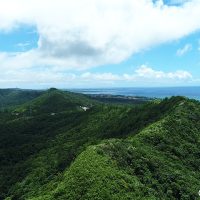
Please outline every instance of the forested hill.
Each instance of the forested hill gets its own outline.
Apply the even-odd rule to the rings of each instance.
[[[200,102],[181,97],[174,97],[160,101],[149,101],[140,105],[128,104],[113,104],[98,102],[98,98],[94,100],[84,95],[51,89],[40,94],[35,91],[31,91],[38,94],[33,98],[26,98],[20,103],[18,95],[12,100],[12,107],[8,107],[7,111],[2,110],[0,114],[0,199],[13,200],[89,200],[136,200],[144,199],[153,200],[162,199],[170,200],[181,199],[186,200],[190,199],[194,200],[199,199],[198,193],[200,186]]]
[[[43,91],[26,90],[14,89],[0,89],[0,109],[1,111],[6,109],[11,106],[14,106],[22,104],[28,101],[38,97],[43,93],[45,92]]]

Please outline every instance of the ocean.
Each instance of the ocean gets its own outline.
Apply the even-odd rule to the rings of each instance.
[[[200,88],[199,86],[197,87],[166,87],[146,88],[106,88],[88,89],[73,89],[70,91],[86,94],[107,94],[116,95],[133,96],[137,96],[155,98],[162,98],[174,96],[184,96],[193,99],[200,100]]]

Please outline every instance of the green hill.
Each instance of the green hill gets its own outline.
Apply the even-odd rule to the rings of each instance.
[[[16,108],[23,113],[31,107],[33,112],[31,117],[13,116],[12,113],[6,115],[2,114],[0,124],[0,199],[22,200],[26,199],[43,200],[47,199],[70,200],[92,200],[117,199],[121,200],[136,199],[185,199],[198,199],[198,192],[200,188],[200,106],[199,102],[181,97],[174,97],[155,102],[150,102],[140,105],[116,105],[98,103],[83,95],[51,89],[41,96]],[[87,112],[80,108],[89,106]],[[53,111],[56,115],[50,115]]]
[[[58,113],[68,111],[77,110],[81,110],[81,107],[90,107],[95,103],[97,103],[93,100],[91,100],[86,96],[81,94],[77,94],[69,92],[57,90],[58,89],[51,88],[38,97],[32,100],[27,102],[23,105],[16,108],[15,112],[17,112],[21,114],[24,113],[27,115],[35,115],[35,114],[39,115],[49,113]]]
[[[64,178],[51,195],[49,199],[170,199],[199,199],[198,194],[200,186],[200,152],[199,148],[200,142],[200,136],[199,132],[200,128],[199,113],[199,109],[196,103],[186,101],[178,106],[174,107],[174,111],[162,119],[150,125],[135,136],[122,140],[118,140],[114,139],[106,141],[98,145],[89,147],[82,153],[65,173]]]
[[[13,89],[0,89],[0,111],[4,111],[6,109],[11,106],[15,106],[19,105],[36,98],[37,97],[38,97],[44,92],[42,91],[27,90]]]

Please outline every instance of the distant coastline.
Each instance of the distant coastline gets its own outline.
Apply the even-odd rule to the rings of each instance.
[[[162,98],[174,96],[184,96],[189,98],[192,99],[200,100],[200,86],[191,86],[189,87],[157,87],[151,88],[145,87],[141,87],[135,88],[137,87],[129,88],[94,88],[88,89],[90,88],[76,89],[70,89],[70,91],[86,94],[100,94],[109,95],[107,94],[114,95],[133,96],[139,97],[158,98]]]

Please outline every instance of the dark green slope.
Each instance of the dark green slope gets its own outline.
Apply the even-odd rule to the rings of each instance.
[[[48,199],[122,199],[167,199],[171,200],[182,199],[186,200],[191,199],[200,199],[198,193],[200,186],[200,107],[199,103],[186,100],[184,100],[177,105],[173,107],[173,111],[159,121],[152,124],[143,130],[139,134],[124,140],[108,140],[96,146],[92,146],[82,153],[65,173],[64,179],[52,193]]]
[[[1,120],[0,129],[0,199],[7,197],[14,199],[103,199],[197,199],[197,192],[199,176],[199,130],[200,108],[199,103],[191,101],[181,97],[176,97],[164,100],[159,103],[152,102],[139,106],[99,104],[90,100],[83,95],[61,92],[53,89],[36,99],[18,108],[18,112],[24,112],[26,116],[11,116],[6,122]],[[22,109],[29,110],[30,104],[33,112],[31,117]],[[85,113],[79,106],[92,106]],[[55,100],[62,106],[56,107]],[[52,117],[51,112],[57,113]],[[190,183],[195,186],[189,188]]]
[[[38,97],[42,94],[43,94],[43,91],[26,90],[14,89],[0,89],[0,111],[6,111],[4,110],[11,106],[16,106],[24,103]]]
[[[93,100],[91,100],[84,95],[80,94],[71,93],[71,92],[62,91],[52,88],[47,91],[43,94],[36,98],[31,101],[28,102],[23,105],[18,107],[15,111],[15,112],[19,112],[20,114],[24,114],[24,112],[27,116],[28,114],[33,115],[40,115],[48,113],[58,113],[67,111],[78,110],[82,110],[79,106],[86,107],[91,107],[97,102]]]
[[[15,183],[22,180],[27,175],[29,166],[26,165],[28,159],[35,156],[40,151],[50,146],[49,141],[51,141],[59,134],[67,131],[74,127],[77,127],[82,121],[86,120],[89,109],[86,113],[80,106],[92,105],[97,105],[97,103],[88,99],[83,95],[59,91],[55,89],[51,89],[33,100],[15,108],[6,113],[4,112],[0,113],[0,200],[6,195],[4,193],[8,191],[11,186]],[[61,163],[58,163],[58,168],[60,169],[67,165],[69,157]],[[53,111],[55,115],[51,115]]]

